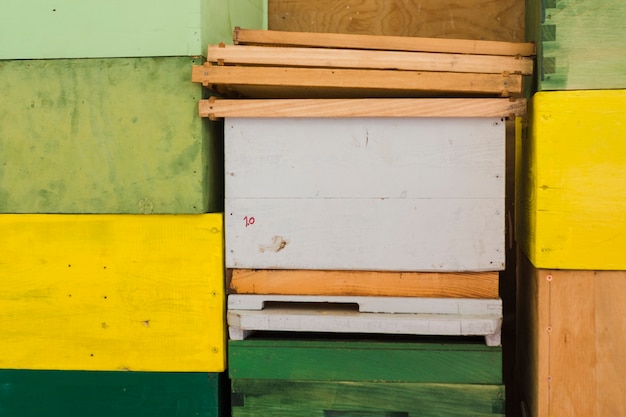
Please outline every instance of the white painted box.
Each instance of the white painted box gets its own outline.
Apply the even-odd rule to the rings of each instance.
[[[225,123],[225,195],[226,266],[230,268],[428,271],[479,271],[502,270],[504,266],[505,210],[505,122],[499,118],[226,118]]]

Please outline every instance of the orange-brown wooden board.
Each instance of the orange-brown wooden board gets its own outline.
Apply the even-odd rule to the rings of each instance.
[[[245,294],[319,295],[382,296],[433,297],[492,299],[498,298],[498,272],[437,273],[409,272],[331,271],[301,270],[256,270],[234,269],[229,271],[228,286],[230,293]]]

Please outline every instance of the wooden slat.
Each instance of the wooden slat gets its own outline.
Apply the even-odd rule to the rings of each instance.
[[[311,118],[326,117],[330,118],[349,117],[498,117],[523,116],[526,111],[526,99],[493,98],[453,99],[426,98],[416,99],[399,98],[393,99],[276,99],[221,99],[215,98],[199,101],[199,115],[213,119],[228,117],[258,117],[269,118],[304,117]]]
[[[521,93],[522,76],[517,74],[484,74],[462,73],[370,70],[312,68],[221,66],[202,65],[192,67],[192,81],[201,83],[206,86],[224,85],[238,94],[249,96],[254,93],[254,88],[246,92],[247,87],[271,87],[264,90],[264,98],[285,97],[299,97],[304,95],[313,99],[330,95],[324,89],[333,89],[336,95],[331,97],[350,97],[362,95],[369,97],[380,97],[400,95],[419,97],[425,94],[482,94],[496,96],[507,96]],[[279,91],[280,87],[296,88],[296,91]]]
[[[498,272],[439,273],[350,271],[279,270],[257,270],[233,269],[229,281],[229,292],[242,294],[327,295],[398,296],[427,297],[498,298]]]
[[[399,36],[382,36],[354,34],[295,32],[268,30],[258,30],[235,28],[233,35],[234,44],[245,45],[273,45],[352,49],[400,51],[450,53],[488,55],[529,56],[535,55],[535,45],[531,43],[506,42],[462,39],[452,39],[417,37]]]
[[[370,50],[315,48],[282,47],[245,46],[235,45],[208,45],[207,58],[208,62],[223,64],[264,65],[310,67],[407,70],[476,73],[492,73],[499,74],[503,72],[520,73],[527,76],[533,73],[533,60],[525,57],[501,56],[464,54]]]

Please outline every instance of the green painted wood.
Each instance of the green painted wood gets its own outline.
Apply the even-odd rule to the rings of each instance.
[[[262,29],[267,28],[267,0],[164,0],[157,2],[146,0],[93,2],[69,0],[58,0],[51,2],[44,0],[3,0],[0,4],[0,59],[30,59],[53,58],[172,56],[205,55],[208,43],[225,42],[232,38],[232,29],[236,26]]]
[[[200,86],[190,81],[192,65],[201,61],[188,57],[165,57],[161,58],[137,58],[0,61],[0,192],[0,212],[37,213],[199,213],[221,210],[223,154],[220,128],[198,117],[197,106],[204,93]]]
[[[229,372],[232,379],[314,380],[323,381],[379,381],[482,384],[502,384],[502,351],[500,347],[488,347],[480,343],[430,343],[330,340],[326,341],[306,340],[258,340],[251,339],[237,341],[233,340],[229,341]]]
[[[526,0],[526,40],[537,42],[537,65],[535,90],[613,89],[626,87],[626,13],[626,2],[619,0]]]
[[[279,416],[309,417],[352,416],[455,417],[461,416],[470,417],[504,416],[504,387],[500,385],[428,384],[410,383],[336,382],[255,380],[232,380],[231,385],[232,393],[231,400],[233,417],[262,416],[266,417]]]
[[[228,403],[224,397],[228,390],[228,384],[224,374],[206,373],[158,373],[108,372],[54,371],[34,371],[0,370],[0,417],[139,417],[215,417],[228,415]]]

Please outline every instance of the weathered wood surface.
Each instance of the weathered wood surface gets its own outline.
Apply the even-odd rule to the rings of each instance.
[[[504,125],[501,119],[280,119],[234,119],[226,120],[225,136],[227,268],[419,271],[493,271],[503,269],[504,261]]]
[[[233,417],[256,416],[268,416],[337,417],[356,416],[417,417],[421,416],[444,417],[457,417],[461,415],[469,417],[504,417],[504,387],[500,385],[444,384],[356,382],[338,382],[251,380],[232,380],[232,409]]]
[[[626,210],[626,144],[623,137],[626,132],[626,90],[578,91],[540,92],[532,99],[529,114],[528,138],[518,142],[517,215],[517,239],[535,266],[542,268],[604,270],[626,270],[626,222],[623,214]]]
[[[201,63],[201,59],[185,57],[154,58],[19,60],[0,61],[0,199],[0,213],[203,213],[222,209],[221,134],[215,127],[202,122],[195,114],[196,102],[203,97],[202,87],[189,82],[189,71],[192,64]]]
[[[7,214],[0,216],[0,258],[0,368],[19,369],[99,370],[220,372],[225,368],[225,348],[222,215],[42,215]]]
[[[441,72],[426,72],[395,70],[375,70],[277,67],[194,65],[192,69],[192,81],[214,89],[222,94],[256,98],[342,98],[365,97],[416,97],[438,95],[461,95],[511,96],[520,95],[522,91],[522,76],[518,74],[484,74]]]
[[[213,98],[199,101],[199,115],[213,119],[233,117],[276,118],[314,118],[325,117],[332,118],[355,117],[390,117],[397,118],[420,117],[506,117],[521,116],[526,113],[526,99],[490,98],[428,98],[412,99],[408,98],[350,99],[222,99],[214,97]]]
[[[245,65],[301,67],[346,68],[446,72],[459,73],[483,73],[500,74],[508,72],[530,75],[533,69],[533,59],[524,57],[463,54],[396,51],[290,47],[272,46],[224,45],[208,45],[207,62],[222,65]]]
[[[237,45],[278,45],[328,48],[337,48],[369,50],[409,51],[490,55],[531,56],[535,54],[535,45],[531,43],[463,39],[451,39],[428,37],[396,36],[382,36],[358,34],[264,30],[234,28],[233,37],[233,43]]]
[[[403,340],[388,341],[355,339],[315,339],[310,336],[298,339],[293,337],[281,339],[249,339],[241,341],[229,340],[229,374],[232,379],[306,380],[311,381],[365,381],[476,384],[502,384],[502,347],[489,347],[474,341],[451,341],[438,339],[420,342]]]
[[[618,0],[564,0],[554,1],[526,0],[526,39],[537,43],[537,59],[538,67],[535,88],[540,91],[553,90],[574,90],[626,88],[626,48],[624,42],[626,38],[626,21],[623,17],[626,13],[626,3]]]
[[[18,417],[134,417],[139,416],[162,417],[182,416],[217,417],[229,415],[228,404],[225,400],[229,390],[226,381],[226,375],[213,373],[143,372],[97,372],[0,370],[0,415]]]
[[[539,269],[535,267],[523,256],[519,256],[520,262],[518,310],[518,368],[521,394],[520,398],[526,405],[531,415],[538,417],[599,417],[609,415],[623,415],[626,411],[626,400],[623,394],[623,388],[626,384],[626,364],[623,359],[626,348],[626,308],[623,301],[626,294],[626,271],[594,271]]]
[[[274,30],[313,32],[324,32],[446,38],[479,39],[519,42],[524,41],[524,3],[516,0],[469,0],[461,3],[450,0],[345,0],[339,2],[333,0],[268,0],[269,18],[268,28]]]
[[[322,295],[333,296],[345,295],[364,296],[442,297],[492,299],[499,297],[499,273],[495,272],[440,273],[351,271],[289,270],[251,270],[235,269],[230,272],[227,286],[230,292],[240,294]]]
[[[239,340],[247,337],[251,332],[258,331],[287,332],[319,332],[342,333],[390,334],[441,336],[485,336],[487,346],[500,346],[502,314],[495,312],[491,314],[476,314],[386,313],[361,313],[347,305],[321,307],[304,304],[287,307],[273,307],[262,310],[227,310],[230,339]]]
[[[279,304],[286,308],[292,305],[304,304],[315,305],[320,307],[338,305],[354,305],[360,313],[407,313],[478,315],[502,315],[502,301],[498,299],[494,300],[442,298],[396,297],[321,296],[269,295],[265,294],[253,295],[242,295],[230,294],[228,298],[227,309],[238,310],[261,310]]]

